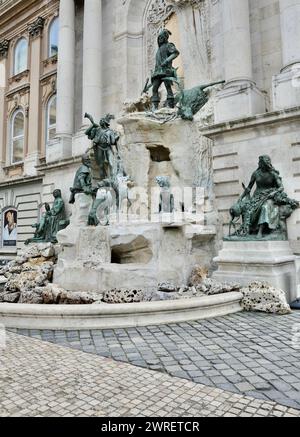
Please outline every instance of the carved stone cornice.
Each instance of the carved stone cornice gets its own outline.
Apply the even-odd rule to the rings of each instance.
[[[11,85],[15,83],[21,82],[22,80],[26,78],[28,79],[29,77],[29,70],[26,70],[16,75],[9,78],[8,81],[9,85]]]
[[[188,6],[196,7],[200,7],[202,3],[206,0],[167,0],[167,4],[168,3],[172,5],[176,8],[176,7],[181,8]]]
[[[38,17],[33,23],[28,26],[28,32],[31,38],[35,38],[41,36],[44,28],[45,20],[44,18],[40,17]]]
[[[0,41],[0,60],[4,58],[7,58],[9,48],[9,44],[10,44],[8,40],[4,39]]]
[[[43,62],[43,66],[46,67],[51,64],[57,64],[58,60],[58,59],[57,55],[55,55],[51,57],[44,60]]]

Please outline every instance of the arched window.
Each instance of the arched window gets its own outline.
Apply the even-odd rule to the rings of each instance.
[[[53,95],[49,100],[47,105],[46,114],[46,143],[48,143],[52,141],[55,137],[56,133],[56,95]]]
[[[27,68],[27,63],[28,45],[27,41],[24,37],[17,42],[14,53],[14,75],[16,75],[26,70]]]
[[[55,18],[52,22],[49,28],[49,37],[48,52],[48,56],[51,57],[57,55],[58,51],[58,45],[59,25],[59,19]]]
[[[23,111],[19,109],[14,114],[11,121],[11,164],[22,162],[24,157],[24,116]]]

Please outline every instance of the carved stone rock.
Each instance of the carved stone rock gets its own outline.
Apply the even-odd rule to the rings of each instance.
[[[130,303],[139,302],[143,301],[144,297],[144,292],[140,289],[119,289],[121,290],[113,289],[115,290],[111,290],[104,292],[103,298],[103,302],[108,303],[114,304],[123,303]]]
[[[225,283],[227,282],[222,283],[217,281],[213,279],[207,278],[201,284],[197,286],[197,290],[207,295],[213,295],[226,293],[240,291],[241,286],[239,284],[235,283]]]
[[[206,279],[208,275],[208,271],[207,267],[199,266],[201,265],[196,265],[193,269],[190,276],[189,283],[190,286],[196,286],[200,284]]]
[[[249,286],[242,289],[243,297],[242,304],[244,311],[256,311],[277,314],[282,315],[291,313],[290,305],[288,305],[286,296],[285,292],[277,288],[276,288],[265,282],[252,282]]]

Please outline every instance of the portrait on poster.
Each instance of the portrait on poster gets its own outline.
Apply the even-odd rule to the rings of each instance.
[[[2,214],[2,242],[3,247],[13,247],[17,245],[17,210],[13,208],[9,208],[5,210],[4,210]]]

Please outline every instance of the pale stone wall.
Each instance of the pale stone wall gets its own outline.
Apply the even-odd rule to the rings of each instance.
[[[75,131],[77,131],[81,128],[82,124],[82,88],[83,70],[82,66],[83,52],[83,15],[84,11],[83,0],[77,2],[76,12],[75,33],[76,31],[75,39],[76,37],[75,54],[75,58],[82,61],[80,62],[76,62],[75,67],[75,110],[74,108],[75,116]]]
[[[149,59],[149,45],[153,44],[150,33],[155,26],[152,23],[151,6],[155,6],[162,16],[166,5],[173,5],[177,2],[159,0],[155,1],[139,0],[129,0],[123,3],[119,2],[104,1],[103,13],[105,22],[110,24],[104,27],[105,39],[105,51],[111,55],[112,63],[110,68],[121,73],[116,75],[114,87],[111,83],[109,74],[104,76],[109,79],[110,85],[105,83],[104,87],[105,91],[104,102],[108,101],[119,109],[122,102],[127,98],[136,98],[139,94],[152,65]],[[173,8],[178,24],[178,32],[175,37],[176,42],[180,40],[181,58],[186,87],[191,87],[208,80],[219,80],[224,78],[224,47],[222,12],[222,0],[199,2],[183,2],[184,6]],[[272,77],[282,69],[282,42],[280,24],[279,0],[249,0],[251,49],[253,79],[261,90],[267,93],[268,108],[272,99]],[[170,23],[170,30],[174,30],[173,18]],[[160,26],[160,21],[157,17],[157,25]],[[168,19],[165,24],[168,28]],[[114,99],[111,94],[116,94]],[[149,27],[149,15],[151,22]]]

